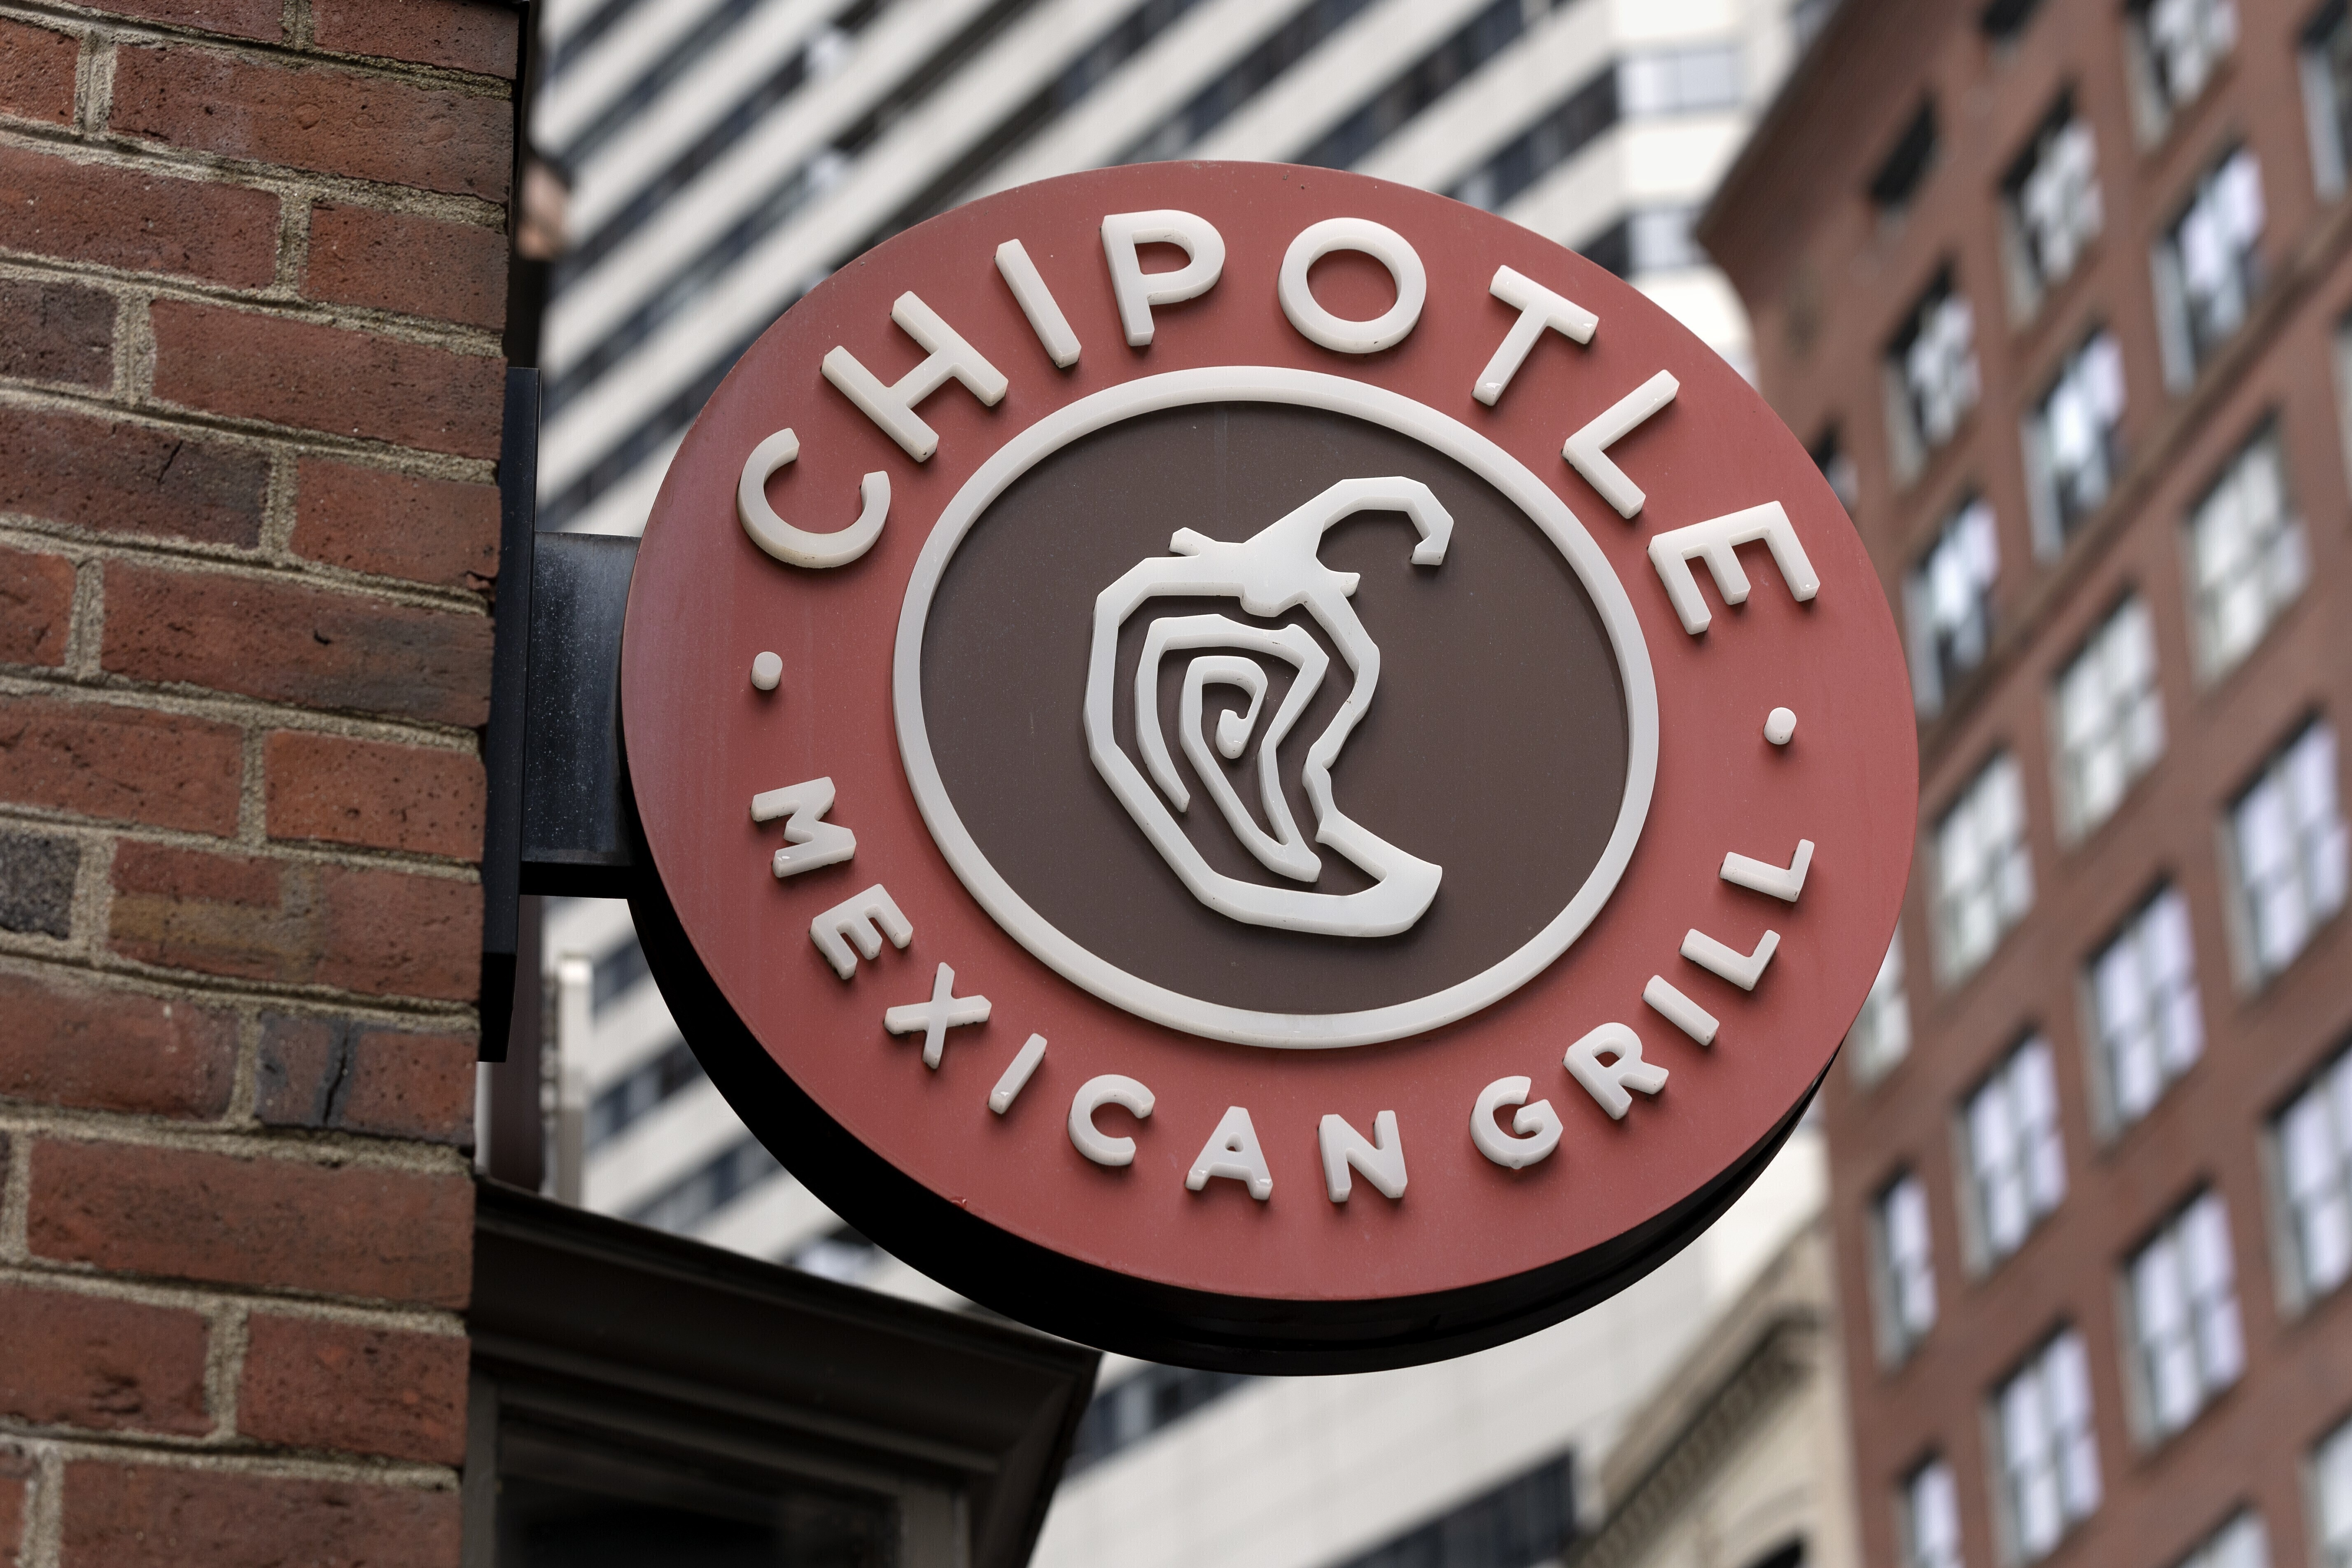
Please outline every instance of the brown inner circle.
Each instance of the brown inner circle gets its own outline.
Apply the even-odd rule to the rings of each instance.
[[[1530,519],[1471,470],[1402,435],[1337,414],[1274,405],[1207,405],[1139,416],[1082,438],[1036,464],[984,511],[948,563],[926,623],[922,672],[926,728],[948,797],[988,862],[1047,922],[1126,973],[1200,1000],[1278,1014],[1340,1014],[1404,1003],[1465,981],[1515,952],[1561,911],[1601,858],[1620,809],[1629,747],[1622,683],[1600,616],[1570,566]],[[1412,565],[1415,531],[1401,512],[1363,512],[1328,531],[1318,558],[1361,578],[1351,603],[1382,658],[1375,695],[1330,770],[1338,809],[1402,850],[1444,868],[1438,893],[1413,928],[1388,938],[1350,938],[1243,924],[1200,903],[1143,833],[1089,759],[1082,721],[1096,596],[1141,560],[1167,555],[1176,529],[1239,542],[1346,478],[1403,476],[1427,484],[1455,521],[1443,564]],[[1372,879],[1314,837],[1316,818],[1299,781],[1303,761],[1353,686],[1353,673],[1309,616],[1281,617],[1313,633],[1333,665],[1280,749],[1285,798],[1323,870],[1311,885],[1269,872],[1242,846],[1199,780],[1181,743],[1177,705],[1188,661],[1220,647],[1171,652],[1160,668],[1160,724],[1192,804],[1175,818],[1215,870],[1248,880],[1326,893],[1353,892]],[[1134,674],[1147,626],[1160,616],[1213,613],[1263,626],[1231,599],[1157,597],[1138,607],[1120,630],[1115,732],[1139,769],[1131,708]],[[1283,659],[1252,656],[1269,677],[1259,723],[1226,774],[1261,827],[1257,742],[1294,674]],[[1208,687],[1203,729],[1248,701],[1234,687]]]

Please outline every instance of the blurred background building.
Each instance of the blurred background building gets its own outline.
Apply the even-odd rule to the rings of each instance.
[[[1761,385],[1850,506],[1908,630],[1923,764],[1919,858],[1898,946],[1822,1100],[1865,1558],[1916,1568],[2044,1563],[2227,1568],[2352,1564],[2352,963],[2339,732],[2352,716],[2347,437],[2352,431],[2352,22],[2343,0],[1875,0],[1832,16],[1700,226],[1752,311]]]
[[[876,242],[972,196],[1073,169],[1171,157],[1259,158],[1354,169],[1454,195],[1576,247],[1635,283],[1746,372],[1754,363],[1745,310],[1692,239],[1692,224],[1804,42],[1830,12],[1828,0],[544,0],[531,93],[520,277],[543,293],[541,527],[635,534],[686,427],[744,347],[812,285]],[[1224,1563],[1277,1568],[1529,1568],[1570,1559],[1771,1568],[1854,1563],[1837,1364],[1819,1351],[1835,1321],[1816,1216],[1827,1187],[1820,1139],[1808,1128],[1738,1209],[1695,1248],[1602,1308],[1522,1342],[1440,1366],[1361,1377],[1267,1381],[1110,1360],[1037,1556],[1046,1565]],[[751,1139],[700,1071],[649,978],[623,904],[549,900],[543,927],[551,1191],[591,1207],[866,1286],[949,1305],[953,1297],[850,1232]]]

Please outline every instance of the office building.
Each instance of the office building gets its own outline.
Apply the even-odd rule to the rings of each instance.
[[[2352,559],[2347,552],[2352,239],[2352,21],[2343,5],[2291,0],[1895,0],[1836,13],[1742,155],[1700,229],[1750,309],[1761,384],[1848,502],[1905,621],[1919,715],[1922,801],[1914,886],[1876,996],[1823,1097],[1865,1558],[1924,1568],[2002,1563],[2341,1564],[2352,1561],[2352,1001],[2340,736],[2352,719]]]

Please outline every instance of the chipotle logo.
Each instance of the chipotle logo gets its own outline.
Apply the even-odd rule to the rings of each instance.
[[[1478,1348],[1554,1321],[1638,1278],[1718,1215],[1779,1146],[1865,996],[1893,928],[1911,849],[1916,771],[1903,662],[1875,571],[1807,456],[1735,372],[1633,289],[1577,257],[1475,208],[1363,177],[1267,164],[1163,164],[1078,174],[982,199],[891,240],[820,284],[751,346],[685,440],[646,531],[624,635],[625,760],[651,873],[635,902],[664,991],[717,1083],[781,1160],[851,1224],[971,1297],[1044,1327],[1155,1358],[1262,1371],[1388,1366]]]

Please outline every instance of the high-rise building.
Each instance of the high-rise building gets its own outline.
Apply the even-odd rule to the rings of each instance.
[[[1922,797],[1916,870],[1900,937],[1823,1100],[1866,1559],[1922,1568],[2049,1562],[2216,1565],[2352,1563],[2352,959],[2340,734],[2352,720],[2352,562],[2347,534],[2352,360],[2352,18],[2342,0],[1882,0],[1833,15],[1730,175],[1699,231],[1749,306],[1761,384],[1851,508],[1906,627],[1920,725]]]

